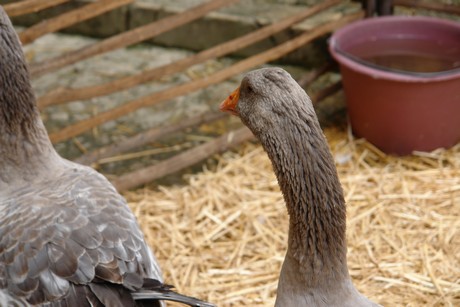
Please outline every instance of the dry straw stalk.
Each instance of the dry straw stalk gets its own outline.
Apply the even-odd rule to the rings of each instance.
[[[398,158],[386,156],[365,141],[353,139],[345,130],[327,129],[326,133],[335,158],[348,205],[348,260],[351,276],[358,289],[374,300],[386,306],[460,306],[460,144],[449,150],[440,150],[428,154],[418,153],[410,157]],[[266,155],[259,145],[246,145],[236,153],[228,152],[220,157],[216,170],[190,175],[187,185],[180,187],[161,187],[156,191],[147,189],[126,193],[127,197],[162,265],[167,282],[174,284],[180,291],[213,301],[219,306],[273,306],[280,267],[286,250],[288,219],[283,201]]]

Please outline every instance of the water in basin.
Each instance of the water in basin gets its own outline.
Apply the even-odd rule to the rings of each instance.
[[[347,51],[351,54],[373,64],[392,69],[411,72],[429,73],[447,71],[460,68],[460,52],[459,47],[448,44],[424,40],[408,39],[399,39],[391,40],[385,39],[361,44],[350,47]]]

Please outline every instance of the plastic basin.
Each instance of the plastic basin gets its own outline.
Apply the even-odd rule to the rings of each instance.
[[[442,147],[450,147],[460,141],[460,23],[435,18],[423,17],[390,16],[362,20],[348,25],[335,32],[330,39],[329,50],[340,66],[348,111],[353,131],[356,136],[365,138],[386,153],[401,155],[409,154],[414,151],[429,151]],[[367,59],[380,54],[399,54],[401,48],[409,55],[404,64],[411,61],[412,53],[414,59],[420,55],[443,59],[447,57],[455,66],[443,70],[431,72],[424,71],[418,72],[385,66]],[[430,64],[423,60],[421,64]]]

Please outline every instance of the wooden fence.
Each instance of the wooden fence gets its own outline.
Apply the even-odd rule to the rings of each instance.
[[[364,10],[333,20],[326,20],[320,25],[270,49],[244,59],[211,75],[171,87],[131,101],[82,121],[69,125],[60,131],[49,133],[53,143],[61,142],[77,136],[93,128],[126,115],[139,109],[173,99],[216,84],[255,67],[277,59],[341,27],[346,24],[364,17]],[[176,73],[182,72],[193,65],[224,56],[267,38],[286,29],[316,14],[342,2],[338,0],[327,0],[293,15],[258,29],[250,33],[215,46],[169,64],[142,71],[134,75],[120,78],[106,83],[76,88],[59,88],[38,98],[38,105],[40,109],[55,105],[107,95],[134,87]],[[61,68],[94,56],[139,43],[198,19],[223,7],[235,4],[239,0],[209,0],[187,10],[101,40],[93,44],[41,62],[30,64],[30,70],[32,78],[51,73]],[[208,157],[252,138],[252,134],[245,128],[240,128],[145,168],[124,174],[113,181],[119,191],[136,187],[196,163]],[[178,124],[148,130],[120,142],[109,145],[83,155],[75,160],[81,163],[90,165],[102,159],[127,152],[179,131],[223,118],[223,114],[209,113],[185,120]],[[55,32],[119,7],[132,4],[135,0],[98,0],[36,24],[19,33],[22,43],[27,44],[48,33]],[[60,5],[70,0],[22,0],[3,6],[10,16],[16,16],[47,9],[51,7]],[[459,7],[412,0],[395,0],[394,4],[424,7],[432,10],[447,11],[451,13],[459,13]],[[320,76],[331,69],[332,65],[328,64],[313,71],[299,81],[305,87]],[[312,99],[317,102],[340,89],[340,82],[328,87]]]

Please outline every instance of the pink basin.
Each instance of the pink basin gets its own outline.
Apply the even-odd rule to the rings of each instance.
[[[449,147],[460,141],[460,23],[440,19],[423,17],[390,16],[362,20],[348,25],[334,33],[331,38],[329,48],[333,57],[339,62],[348,110],[354,134],[365,138],[385,152],[400,155],[409,154],[413,151],[429,151],[441,147]],[[386,60],[379,60],[379,56],[383,54],[392,59],[398,58],[402,51],[405,57],[399,59],[399,63],[412,68],[386,67]],[[447,66],[433,67],[430,58],[446,60]]]

